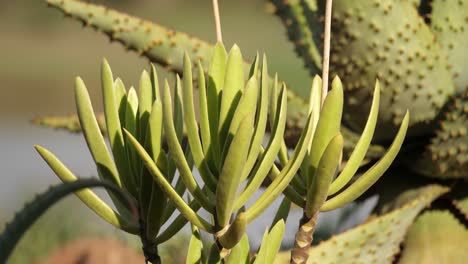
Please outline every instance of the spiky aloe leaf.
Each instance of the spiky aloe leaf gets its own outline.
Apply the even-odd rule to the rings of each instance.
[[[431,29],[441,47],[441,50],[446,54],[449,65],[451,66],[449,70],[452,74],[456,91],[462,93],[468,89],[468,75],[466,74],[468,71],[468,54],[466,51],[466,43],[468,43],[468,32],[466,29],[468,25],[468,21],[466,15],[468,8],[468,0],[435,0],[431,2],[432,7],[431,20]]]
[[[309,20],[313,19],[317,19],[318,16],[316,3],[312,0],[306,1],[294,1],[272,0],[270,1],[274,6],[273,12],[279,16],[286,28],[289,39],[294,43],[295,51],[304,61],[305,65],[312,74],[316,74],[321,67],[321,56],[318,48],[315,43],[314,39],[320,37],[316,35],[320,30],[321,27],[317,24],[310,23]],[[310,25],[314,25],[314,27],[310,27]]]
[[[431,210],[427,211],[417,218],[416,222],[410,228],[403,244],[403,251],[398,262],[399,264],[420,263],[447,263],[460,264],[465,263],[468,258],[468,251],[463,249],[467,243],[468,239],[468,229],[464,226],[448,211]]]
[[[37,196],[33,202],[26,204],[22,211],[18,212],[13,220],[13,221],[7,224],[3,232],[0,236],[0,263],[6,263],[14,248],[25,232],[44,212],[57,202],[68,195],[85,188],[99,187],[103,187],[121,199],[127,201],[127,206],[133,209],[135,220],[137,219],[137,209],[127,195],[116,185],[110,182],[104,182],[94,179],[81,179],[73,182],[68,182],[53,186],[45,192]]]
[[[80,125],[78,116],[75,113],[70,115],[62,116],[46,116],[38,117],[34,118],[31,122],[36,125],[57,129],[64,130],[75,133],[79,133],[83,131],[82,130]],[[107,130],[106,128],[104,114],[100,113],[95,115],[100,129],[103,135],[107,135]]]
[[[314,247],[310,250],[308,263],[344,263],[344,264],[356,262],[375,263],[391,263],[395,256],[400,250],[399,246],[404,239],[408,228],[413,222],[418,213],[431,203],[435,199],[448,191],[448,188],[436,185],[431,185],[421,189],[419,196],[399,208],[381,216],[375,218],[361,225],[336,236]],[[283,252],[277,256],[276,263],[283,263],[289,259],[290,252]]]
[[[468,178],[468,92],[466,92],[454,97],[448,102],[436,131],[436,136],[431,139],[431,143],[427,147],[423,154],[417,157],[415,163],[414,159],[408,160],[409,168],[429,177],[444,178]]]

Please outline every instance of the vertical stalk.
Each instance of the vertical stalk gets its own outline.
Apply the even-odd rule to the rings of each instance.
[[[217,42],[223,43],[222,42],[222,35],[220,19],[218,4],[218,0],[213,0],[213,9],[215,22],[215,26],[216,32]]]
[[[294,247],[291,253],[291,263],[298,264],[307,263],[309,255],[308,252],[311,246],[313,239],[313,235],[317,221],[319,210],[315,211],[309,218],[304,211],[303,217],[300,219],[299,229],[296,234]],[[322,76],[322,84],[321,107],[322,107],[328,92],[329,74],[330,46],[331,20],[332,4],[332,0],[326,0],[325,15],[324,42]]]
[[[322,106],[327,94],[328,90],[329,76],[329,71],[330,49],[330,44],[331,22],[332,0],[327,0],[326,2],[325,17],[324,40],[323,60],[322,75]]]
[[[316,212],[312,217],[308,218],[304,212],[303,216],[300,221],[299,231],[296,233],[294,247],[291,253],[291,258],[290,262],[294,264],[306,264],[309,256],[308,250],[309,251],[311,244],[313,240],[313,235],[317,221],[318,216],[319,212]]]

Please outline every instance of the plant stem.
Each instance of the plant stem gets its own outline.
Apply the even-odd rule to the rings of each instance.
[[[310,217],[312,218],[308,218],[304,212],[303,216],[300,221],[299,231],[296,233],[294,247],[291,253],[291,263],[296,264],[302,264],[307,262],[309,255],[308,251],[309,251],[311,244],[313,240],[313,235],[317,221],[317,218],[319,213],[318,211]]]
[[[329,70],[330,50],[330,42],[331,22],[332,0],[327,0],[326,2],[325,17],[324,40],[323,60],[322,75],[322,105],[327,95],[328,89]]]
[[[222,43],[222,35],[220,19],[218,4],[218,0],[213,0],[213,7],[215,23],[216,32],[217,42],[218,42]]]

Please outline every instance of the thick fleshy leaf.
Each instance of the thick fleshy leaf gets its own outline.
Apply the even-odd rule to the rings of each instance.
[[[164,130],[171,158],[177,167],[182,178],[189,191],[198,202],[207,210],[212,213],[214,212],[214,207],[213,202],[208,199],[206,194],[202,192],[200,187],[198,185],[193,176],[191,168],[187,161],[183,150],[180,144],[174,124],[174,116],[173,118],[170,90],[168,83],[165,83],[163,98],[163,120]]]
[[[202,218],[191,208],[187,204],[179,195],[165,178],[154,162],[150,156],[133,135],[131,135],[128,131],[124,130],[124,131],[130,142],[135,148],[137,153],[139,154],[145,165],[155,180],[170,199],[175,203],[178,210],[193,224],[203,230],[208,232],[212,232],[214,227],[207,222]]]
[[[187,136],[189,143],[191,152],[195,162],[195,164],[203,180],[214,193],[216,189],[216,181],[209,168],[206,162],[206,159],[200,139],[199,134],[198,125],[195,114],[194,98],[193,93],[192,72],[190,59],[186,53],[184,59],[184,74],[182,94],[182,101],[184,114],[183,115],[185,126],[187,130]]]
[[[219,177],[216,192],[216,205],[217,223],[222,227],[227,225],[231,216],[237,193],[240,183],[241,176],[243,166],[244,166],[248,151],[253,130],[253,118],[251,115],[247,115],[241,122],[232,142],[231,146],[228,151],[226,157],[221,173]]]
[[[339,134],[332,138],[332,139],[325,150],[321,158],[314,176],[313,181],[311,185],[307,191],[306,206],[304,211],[307,217],[310,218],[317,213],[322,205],[327,199],[329,187],[334,177],[340,162],[340,157],[343,147],[343,137]]]
[[[377,121],[378,114],[379,110],[380,94],[380,86],[378,80],[375,86],[374,93],[374,97],[372,103],[371,108],[367,122],[361,136],[359,140],[355,146],[353,151],[347,162],[345,167],[331,185],[329,191],[329,195],[332,195],[339,191],[347,184],[357,171],[362,163],[362,162],[371,143]]]
[[[219,120],[219,128],[220,142],[223,147],[225,142],[234,112],[240,99],[244,85],[244,77],[242,55],[240,50],[238,46],[234,45],[230,51],[229,54],[226,66],[226,70],[224,84],[222,91],[221,102],[219,113],[220,113]]]
[[[107,222],[116,227],[130,233],[134,234],[138,234],[139,230],[138,226],[130,224],[132,222],[129,220],[124,218],[116,212],[96,195],[94,192],[89,189],[85,189],[76,193],[77,197],[87,206],[103,219]],[[70,182],[78,180],[78,179],[56,156],[46,149],[40,146],[35,146],[35,148],[41,156],[47,163],[57,176],[64,182]]]
[[[195,226],[192,226],[192,233],[187,253],[186,262],[188,264],[197,264],[202,263],[203,255],[203,244],[200,232],[199,231]]]
[[[408,128],[409,118],[409,113],[407,112],[403,120],[399,130],[393,142],[385,155],[373,166],[361,176],[350,186],[342,192],[324,203],[320,211],[328,211],[333,210],[351,202],[357,198],[369,188],[381,177],[391,164],[397,155],[402,145]]]

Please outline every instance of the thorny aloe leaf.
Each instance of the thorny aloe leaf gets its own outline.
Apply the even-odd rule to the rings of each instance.
[[[468,229],[464,226],[448,211],[431,210],[425,212],[417,218],[415,222],[410,228],[403,244],[404,248],[398,263],[400,264],[421,263],[457,263],[461,264],[467,261],[468,255],[468,251],[463,249],[468,239]]]
[[[52,205],[73,192],[78,191],[84,188],[97,187],[104,187],[122,200],[126,201],[128,207],[133,209],[135,221],[137,217],[137,211],[132,202],[119,187],[112,183],[99,181],[94,179],[82,179],[72,182],[66,182],[52,187],[47,191],[36,197],[34,201],[26,205],[21,212],[18,213],[11,223],[6,225],[5,229],[0,236],[0,263],[6,263],[10,255],[20,239],[27,229]]]

